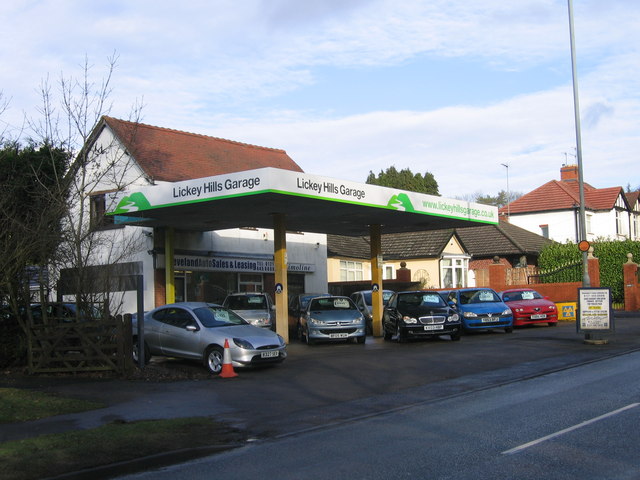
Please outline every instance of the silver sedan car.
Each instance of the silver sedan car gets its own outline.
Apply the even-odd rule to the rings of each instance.
[[[318,341],[348,340],[352,339],[357,343],[366,343],[366,324],[364,316],[358,309],[350,298],[341,296],[324,296],[311,299],[300,318],[298,326],[298,335],[301,340],[305,339],[307,344],[312,344]]]
[[[200,360],[211,373],[218,374],[222,371],[225,340],[228,340],[231,363],[234,367],[251,366],[282,362],[287,356],[284,338],[270,330],[253,326],[231,310],[218,305],[201,302],[185,302],[161,306],[144,314],[144,351],[145,363],[154,355]],[[134,361],[138,362],[139,354],[137,334],[137,321],[133,323],[134,344]]]

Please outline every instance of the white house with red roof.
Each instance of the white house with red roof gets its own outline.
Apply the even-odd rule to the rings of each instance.
[[[147,310],[165,302],[164,277],[165,230],[161,228],[131,226],[119,222],[115,216],[106,215],[112,197],[118,192],[135,187],[158,186],[165,184],[269,167],[297,172],[303,171],[283,150],[247,144],[224,139],[122,120],[104,115],[95,127],[83,150],[92,160],[93,173],[86,176],[94,178],[88,198],[92,234],[102,238],[88,254],[96,275],[112,275],[110,268],[118,263],[117,275],[143,274],[145,279],[144,303]],[[228,293],[239,291],[254,291],[275,292],[273,229],[258,228],[248,225],[244,228],[216,229],[216,218],[211,218],[211,231],[174,231],[175,301],[203,301],[220,303]],[[323,291],[327,289],[326,235],[306,232],[287,232],[289,292],[293,294],[305,291]],[[117,313],[135,312],[136,308],[136,292],[123,293]],[[61,272],[62,284],[75,273],[71,269]],[[58,294],[66,295],[59,283]]]
[[[561,168],[561,179],[550,181],[501,208],[499,212],[502,218],[507,218],[510,223],[558,242],[579,242],[579,211],[580,201],[577,165],[566,165]],[[638,192],[625,193],[622,187],[596,188],[584,182],[585,216],[587,240],[592,241],[598,239],[621,240],[638,240],[640,236],[640,205],[638,199]]]

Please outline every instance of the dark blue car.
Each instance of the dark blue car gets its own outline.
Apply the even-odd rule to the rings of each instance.
[[[502,301],[497,293],[492,288],[478,287],[444,291],[440,292],[443,297],[459,314],[461,318],[464,331],[468,332],[477,330],[496,329],[504,329],[507,334],[513,332],[513,315],[509,307]]]

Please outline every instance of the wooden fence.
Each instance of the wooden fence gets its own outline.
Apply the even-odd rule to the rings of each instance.
[[[125,375],[133,370],[131,323],[131,319],[118,316],[98,321],[69,321],[69,319],[49,319],[48,323],[31,326],[28,337],[28,369],[30,374],[37,373],[111,371]]]

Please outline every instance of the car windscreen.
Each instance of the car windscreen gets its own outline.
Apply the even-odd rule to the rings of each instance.
[[[486,303],[491,302],[501,302],[501,301],[497,294],[491,290],[472,290],[468,291],[460,291],[460,303],[464,305],[465,304]]]
[[[427,293],[420,293],[412,293],[400,294],[398,297],[398,307],[418,307],[422,306],[439,307],[443,307],[447,305],[439,294],[435,292]]]
[[[306,309],[307,305],[308,305],[310,300],[316,297],[321,296],[328,296],[328,294],[314,294],[312,295],[304,296],[300,297],[300,305],[302,309]]]
[[[317,311],[340,310],[352,310],[356,308],[350,299],[341,297],[320,297],[318,298],[314,298],[311,302],[309,308],[310,311]]]
[[[502,296],[505,301],[518,301],[525,300],[542,299],[543,297],[538,292],[531,290],[526,290],[528,291],[507,292]]]
[[[393,294],[393,292],[391,291],[383,291],[382,293],[383,305],[387,305],[389,300]],[[366,305],[371,306],[372,306],[372,292],[368,291],[363,293],[364,298]]]
[[[204,327],[208,328],[235,325],[247,325],[248,323],[241,317],[230,310],[222,307],[203,307],[194,309],[195,314]]]
[[[266,303],[265,297],[262,295],[238,295],[228,297],[227,303],[227,307],[234,310],[259,310],[267,308]]]

